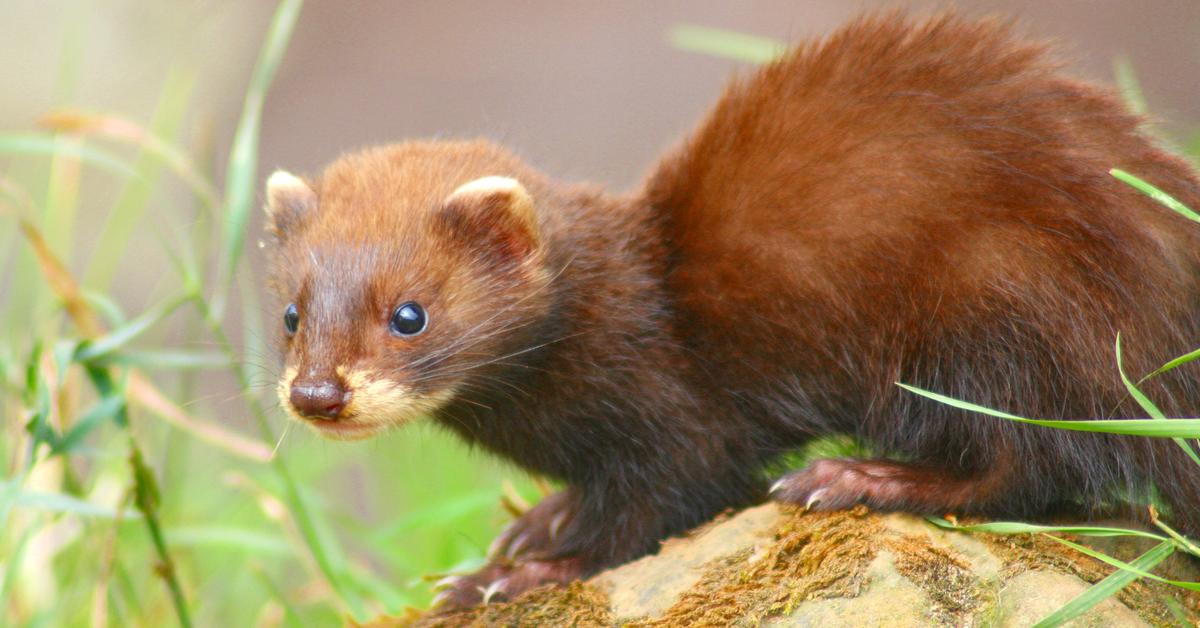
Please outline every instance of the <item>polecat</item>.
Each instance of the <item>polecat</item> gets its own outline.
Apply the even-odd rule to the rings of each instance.
[[[943,16],[919,22],[892,15],[861,18],[821,42],[805,44],[732,85],[695,133],[656,167],[640,191],[613,197],[591,187],[553,183],[503,149],[486,142],[411,142],[348,154],[307,181],[279,171],[268,182],[269,229],[274,235],[271,281],[283,320],[286,367],[278,392],[290,415],[331,438],[362,438],[426,415],[469,441],[569,487],[532,508],[496,541],[487,567],[448,583],[447,604],[464,605],[511,595],[543,582],[570,580],[653,551],[663,538],[768,496],[762,468],[779,454],[826,434],[853,434],[881,458],[824,460],[779,479],[773,498],[829,510],[855,504],[925,513],[966,512],[1021,518],[1096,511],[1118,495],[1141,500],[1154,484],[1172,507],[1175,525],[1200,534],[1200,472],[1173,441],[1049,430],[970,414],[903,392],[896,381],[1027,416],[1081,418],[1137,416],[1114,367],[1113,338],[1124,335],[1126,369],[1141,374],[1200,342],[1200,229],[1109,176],[1110,167],[1126,169],[1200,208],[1200,182],[1190,165],[1160,148],[1112,92],[1062,75],[1042,45],[1021,41],[1002,23]],[[1175,416],[1200,408],[1196,371],[1181,369],[1153,380],[1147,392]]]

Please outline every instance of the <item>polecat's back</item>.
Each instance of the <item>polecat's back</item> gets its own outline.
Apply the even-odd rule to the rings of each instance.
[[[1110,177],[1114,166],[1136,173],[1200,207],[1200,186],[1187,164],[1157,149],[1112,93],[1063,76],[1042,47],[1018,41],[1005,24],[940,17],[915,26],[893,15],[856,21],[819,44],[802,48],[734,85],[677,156],[666,160],[648,182],[648,196],[665,219],[676,262],[669,279],[688,341],[723,355],[738,356],[754,344],[754,364],[721,369],[724,384],[744,392],[803,374],[828,392],[851,385],[874,393],[850,404],[833,391],[824,405],[860,414],[890,397],[897,378],[984,393],[1015,410],[1099,411],[1121,389],[1112,367],[1114,334],[1121,330],[1135,371],[1187,350],[1197,334],[1199,228]],[[1045,381],[1002,382],[1006,369],[978,370],[965,382],[964,370],[1015,359],[1014,373],[1045,373]],[[1047,408],[1054,389],[1079,391],[1070,402]]]

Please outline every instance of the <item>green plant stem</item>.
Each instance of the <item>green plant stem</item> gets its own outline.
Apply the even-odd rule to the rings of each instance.
[[[271,457],[271,465],[282,485],[285,501],[289,504],[292,516],[314,559],[325,578],[341,600],[355,617],[363,617],[364,607],[358,595],[346,585],[329,552],[320,539],[314,519],[298,488],[296,483],[282,456],[277,454]],[[269,443],[277,441],[261,402],[253,393],[250,377],[205,298],[195,298],[195,302],[208,329],[229,361],[242,395],[250,409],[264,441]]]
[[[217,321],[223,317],[228,292],[232,287],[244,244],[247,220],[255,197],[258,155],[262,111],[266,96],[286,49],[303,4],[302,0],[281,0],[278,4],[252,74],[227,165],[222,223],[222,250],[216,289],[213,299],[213,308]]]
[[[1200,557],[1200,548],[1189,539],[1185,537],[1166,524],[1159,520],[1156,513],[1152,515],[1152,520],[1156,527],[1160,528],[1174,540],[1176,541],[1180,549],[1197,557]]]
[[[1105,600],[1110,598],[1140,577],[1137,574],[1126,570],[1120,569],[1083,592],[1058,609],[1035,624],[1034,628],[1055,628],[1081,615]],[[1131,564],[1139,569],[1148,570],[1156,566],[1171,555],[1176,547],[1169,541],[1164,541],[1135,559]]]
[[[180,624],[186,628],[190,628],[192,624],[182,589],[178,579],[174,563],[168,551],[160,522],[157,515],[158,493],[152,474],[145,464],[140,450],[131,434],[129,440],[131,453],[130,458],[135,486],[134,490],[136,506],[142,514],[160,561],[157,571],[167,583]]]

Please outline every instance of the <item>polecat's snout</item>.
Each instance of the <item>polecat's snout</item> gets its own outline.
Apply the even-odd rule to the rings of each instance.
[[[293,367],[288,368],[277,384],[277,394],[283,409],[294,419],[305,424],[324,437],[342,440],[354,440],[366,438],[385,430],[427,416],[449,401],[456,394],[453,387],[430,393],[423,393],[374,371],[359,369],[349,369],[340,366],[327,375],[298,375],[304,370]]]
[[[291,383],[288,399],[299,415],[307,418],[333,420],[339,417],[352,399],[352,393],[337,378],[311,378],[313,379],[295,380]]]

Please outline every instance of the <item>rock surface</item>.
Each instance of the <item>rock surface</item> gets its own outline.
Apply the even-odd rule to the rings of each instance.
[[[971,534],[941,529],[921,519],[901,514],[878,515],[861,508],[850,512],[797,514],[769,503],[723,518],[663,544],[659,553],[607,571],[583,583],[536,589],[512,601],[464,612],[386,620],[372,625],[549,625],[714,626],[737,625],[805,626],[1030,626],[1055,611],[1115,569],[1041,536]],[[1070,622],[1068,626],[1194,626],[1200,618],[1200,595],[1142,579]],[[1174,557],[1156,571],[1178,579],[1200,580],[1197,562]],[[1103,550],[1128,560],[1149,547],[1124,541],[1106,544]]]

